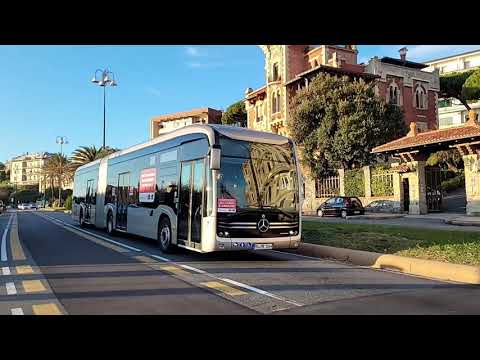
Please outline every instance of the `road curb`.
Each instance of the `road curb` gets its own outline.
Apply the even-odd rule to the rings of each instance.
[[[430,260],[419,259],[387,254],[378,253],[319,245],[305,243],[301,243],[298,249],[291,252],[307,256],[323,258],[332,258],[337,260],[346,261],[358,266],[368,266],[374,268],[392,270],[402,272],[408,274],[422,276],[439,280],[450,281],[479,285],[480,283],[480,267],[474,266],[454,264]]]
[[[405,214],[387,214],[383,215],[361,215],[347,216],[346,220],[351,219],[356,219],[375,220],[380,220],[393,219],[402,218],[406,216]]]

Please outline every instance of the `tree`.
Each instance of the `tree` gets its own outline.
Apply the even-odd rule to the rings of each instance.
[[[0,182],[2,182],[6,180],[7,180],[6,170],[6,166],[1,162],[0,163]]]
[[[243,127],[247,127],[247,114],[243,100],[241,100],[229,106],[226,111],[222,114],[221,123],[227,125],[234,125],[238,123]]]
[[[320,74],[311,81],[308,88],[300,90],[292,100],[291,120],[288,125],[291,136],[301,146],[303,157],[303,162],[310,167],[314,176],[318,177],[331,175],[333,169],[341,167],[347,169],[364,166],[377,160],[378,156],[371,153],[371,148],[405,135],[407,131],[402,110],[394,105],[388,105],[374,93],[374,84],[366,82],[362,79],[354,80],[345,76],[339,77],[326,74]]]
[[[52,193],[56,181],[58,185],[59,189],[59,201],[61,201],[61,189],[63,184],[68,182],[72,180],[73,176],[73,168],[70,161],[62,154],[59,153],[55,154],[46,161],[42,169],[45,176],[50,182]],[[53,192],[51,197],[54,198]]]
[[[102,158],[114,152],[118,151],[118,149],[107,147],[103,148],[103,147],[97,149],[95,146],[81,146],[74,151],[70,159],[73,168],[75,169],[81,166],[94,161],[98,159]]]
[[[468,102],[471,101],[480,99],[480,69],[462,72],[456,72],[444,75],[440,77],[440,96],[444,98],[454,98],[461,102],[469,112],[471,108]]]
[[[445,150],[436,152],[430,155],[427,161],[427,165],[432,166],[439,166],[448,170],[455,173],[458,173],[463,165],[463,160],[461,155],[457,149],[452,149],[450,150]]]

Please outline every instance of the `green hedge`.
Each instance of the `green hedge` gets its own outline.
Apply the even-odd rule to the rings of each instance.
[[[64,206],[67,210],[71,210],[72,208],[72,195],[70,195],[66,198]]]
[[[364,175],[363,170],[346,170],[345,173],[344,185],[345,187],[345,196],[352,196],[361,197],[365,196],[365,190]]]

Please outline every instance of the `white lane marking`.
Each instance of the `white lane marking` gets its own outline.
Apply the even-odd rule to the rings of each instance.
[[[9,267],[2,267],[2,271],[3,275],[10,275],[11,273]]]
[[[24,315],[23,309],[21,308],[12,308],[11,310],[11,314],[14,315]]]
[[[8,259],[6,247],[6,236],[13,218],[13,214],[12,214],[9,219],[7,224],[5,228],[2,236],[1,245],[0,251],[1,255],[0,257],[1,261],[7,261]]]
[[[230,283],[235,285],[249,290],[271,298],[291,304],[299,307],[305,305],[268,292],[245,284],[232,280],[225,278],[221,278],[200,269],[186,265],[180,264],[173,261],[167,258],[156,255],[154,255],[144,251],[145,256],[146,255],[165,262],[169,262],[181,267],[210,277],[219,280]],[[81,231],[83,231],[89,234],[106,240],[115,243],[115,244],[129,248],[128,246],[103,237],[94,233],[88,232],[82,229],[79,229],[60,220],[58,221],[67,226],[69,226]],[[143,250],[136,249],[136,251],[141,251]]]
[[[171,260],[167,258],[162,257],[157,255],[149,254],[145,254],[147,255],[160,260],[166,262],[171,262]]]
[[[12,282],[8,282],[10,283],[6,283],[6,285],[7,295],[13,295],[17,294],[17,291],[14,283]]]
[[[275,299],[281,301],[286,302],[299,307],[304,305],[304,304],[278,296],[274,294],[268,292],[248,285],[229,279],[225,278],[222,278],[221,280],[239,287],[244,288],[249,290]]]
[[[274,252],[285,255],[291,255],[299,257],[306,258],[318,261],[321,260],[325,260],[322,258],[308,256],[297,254],[286,252],[284,252],[276,250],[270,250],[268,251]]]
[[[247,289],[253,292],[281,301],[300,307],[305,305],[300,303],[299,303],[268,292],[236,281],[226,278],[221,278],[207,272],[203,270],[190,266],[177,263],[169,259],[163,258],[159,256],[154,255],[147,252],[143,252],[148,256],[156,258],[164,261],[169,262],[186,269],[208,276],[217,280],[223,281],[237,286],[243,288]]]
[[[127,249],[137,252],[142,252],[142,250],[110,239],[95,233],[90,232],[72,225],[60,220],[48,216],[44,216],[51,220],[53,220],[62,225],[87,234],[101,239],[110,243],[112,243]]]
[[[207,274],[207,272],[200,269],[195,268],[187,265],[179,264],[180,267],[181,265],[181,267],[198,273],[203,274]]]

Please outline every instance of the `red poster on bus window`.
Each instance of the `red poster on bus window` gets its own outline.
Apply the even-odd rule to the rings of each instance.
[[[156,168],[143,169],[140,175],[139,198],[140,202],[154,202],[156,187]]]
[[[235,213],[236,211],[236,199],[228,198],[221,198],[217,199],[217,212],[222,213]]]

